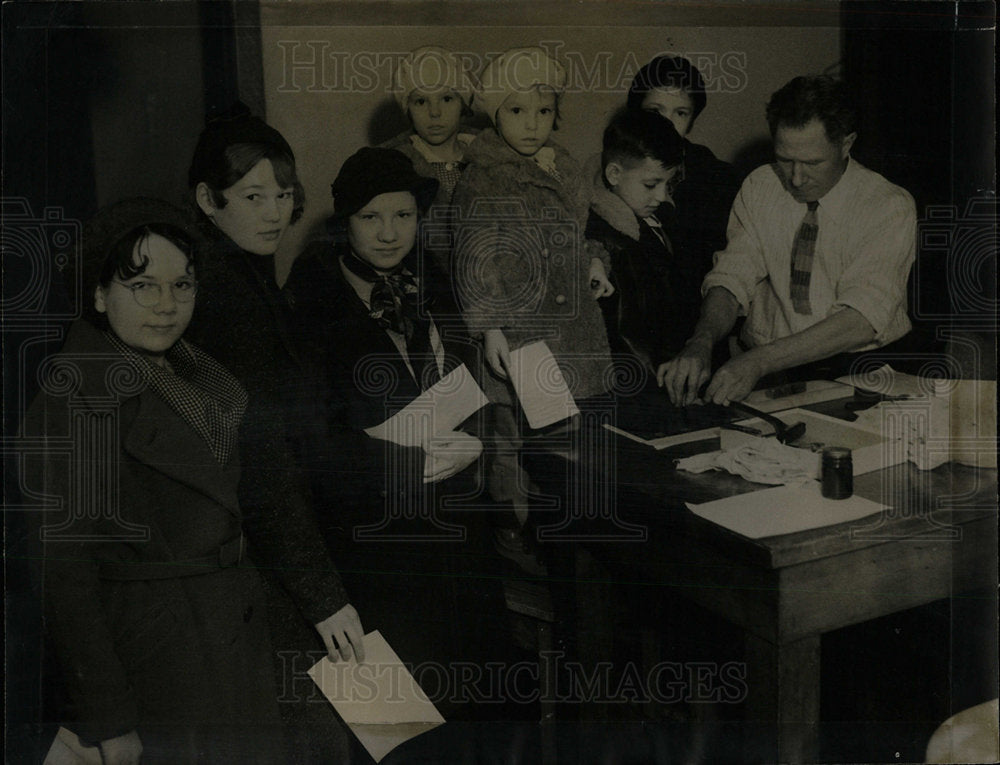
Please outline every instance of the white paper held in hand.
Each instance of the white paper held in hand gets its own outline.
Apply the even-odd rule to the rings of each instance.
[[[510,379],[530,427],[537,429],[562,421],[580,412],[555,358],[544,341],[536,341],[510,352]]]
[[[403,409],[379,425],[364,429],[369,436],[401,445],[427,447],[434,436],[452,431],[488,402],[486,396],[463,364],[450,372],[429,389],[423,392]]]
[[[354,659],[333,663],[326,656],[307,671],[310,676],[372,757],[377,763],[397,746],[444,723],[444,719],[379,631],[365,634],[364,643],[366,661],[361,665]]]

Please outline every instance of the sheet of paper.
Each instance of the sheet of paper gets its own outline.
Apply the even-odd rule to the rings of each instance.
[[[535,429],[548,426],[579,413],[578,409],[556,360],[543,340],[522,347],[510,353],[510,371],[511,381],[530,426]]]
[[[830,500],[822,497],[819,481],[811,481],[804,484],[783,486],[746,493],[700,504],[687,503],[687,507],[697,515],[748,538],[757,539],[787,534],[859,520],[882,511],[888,507],[856,495],[844,500]]]
[[[332,663],[326,656],[307,672],[374,760],[378,762],[393,749],[408,740],[444,723],[444,719],[379,632],[376,630],[364,636],[365,661],[362,665],[354,661]]]
[[[935,391],[935,385],[944,384],[947,388],[947,381],[936,381],[932,379],[901,373],[892,369],[890,365],[886,364],[876,370],[865,374],[847,375],[836,379],[839,382],[869,391],[893,396],[904,395],[916,397],[932,395]]]
[[[463,364],[445,375],[440,381],[420,395],[404,408],[379,425],[364,430],[368,435],[404,446],[425,446],[433,436],[453,430],[479,409],[488,403],[486,396]]]

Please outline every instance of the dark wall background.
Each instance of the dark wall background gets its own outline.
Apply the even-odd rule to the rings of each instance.
[[[916,324],[917,354],[929,346],[948,352],[948,362],[966,376],[996,378],[996,216],[995,99],[994,84],[995,6],[985,2],[851,2],[842,4],[843,74],[856,87],[862,120],[860,136],[853,153],[863,162],[913,193],[922,221],[917,263],[911,277],[911,312]]]

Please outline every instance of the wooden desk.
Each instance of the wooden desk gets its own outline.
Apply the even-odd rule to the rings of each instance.
[[[817,759],[820,688],[820,641],[824,633],[972,590],[995,588],[997,552],[996,472],[948,464],[927,473],[905,464],[855,478],[855,493],[893,508],[868,520],[753,541],[694,515],[682,505],[761,488],[729,474],[709,473],[697,475],[676,472],[673,462],[676,452],[660,452],[616,438],[613,460],[593,445],[603,439],[590,433],[581,451],[579,433],[562,455],[572,466],[567,487],[599,484],[603,479],[616,488],[612,528],[630,524],[648,534],[643,542],[600,540],[599,528],[585,544],[595,555],[627,564],[650,582],[668,587],[737,625],[744,635],[747,663],[747,725],[765,738],[772,749],[761,759],[802,763]],[[705,443],[684,448],[688,453],[718,447]]]

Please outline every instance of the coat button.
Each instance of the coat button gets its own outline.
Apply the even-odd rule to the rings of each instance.
[[[561,294],[560,294],[555,297],[555,302],[560,305],[565,304],[567,299],[565,295]]]
[[[243,619],[245,623],[249,623],[251,621],[253,614],[253,606],[251,605],[244,610]]]

